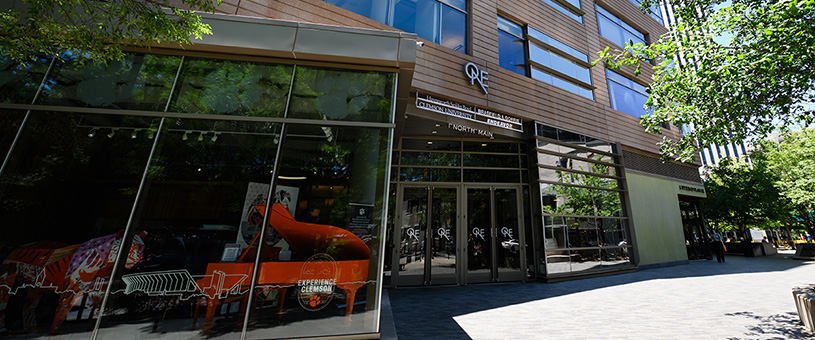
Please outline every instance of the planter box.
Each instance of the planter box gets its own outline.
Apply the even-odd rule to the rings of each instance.
[[[794,287],[792,291],[799,317],[800,321],[804,324],[805,328],[810,332],[815,332],[815,319],[812,318],[815,316],[815,285],[809,285]]]

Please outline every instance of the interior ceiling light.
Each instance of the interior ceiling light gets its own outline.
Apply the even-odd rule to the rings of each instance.
[[[214,132],[213,133],[213,137],[211,139],[212,143],[213,142],[217,141],[218,137],[218,134],[220,133]]]
[[[148,135],[147,133],[147,138],[149,139],[153,139],[155,134],[156,133],[152,130],[149,130]]]
[[[433,143],[433,141],[427,141],[428,146],[429,145],[432,145]]]
[[[186,131],[182,137],[182,140],[186,141],[187,139],[188,141],[188,134],[192,132],[190,131]]]
[[[139,130],[137,129],[133,131],[131,135],[132,140],[133,139],[137,138],[137,133]]]
[[[486,147],[488,145],[486,143],[482,143],[481,145],[482,147]]]
[[[287,180],[305,180],[308,178],[304,176],[280,176],[277,178]]]
[[[112,138],[114,137],[116,133],[116,129],[115,128],[111,128],[111,131],[108,135],[107,133],[107,137]]]
[[[432,134],[437,134],[437,130],[432,130]]]
[[[199,141],[203,141],[203,137],[205,133],[205,132],[202,131],[199,136],[197,140]]]
[[[89,132],[88,137],[94,137],[98,129],[99,128],[94,128]]]

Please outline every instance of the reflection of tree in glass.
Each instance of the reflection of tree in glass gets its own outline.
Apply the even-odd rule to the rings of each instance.
[[[122,60],[112,61],[106,64],[96,63],[82,63],[77,61],[77,56],[63,55],[65,62],[59,61],[45,84],[42,100],[43,104],[102,107],[113,107],[122,109],[163,110],[166,104],[181,57],[137,54],[128,54]]]
[[[16,62],[0,52],[0,94],[0,102],[7,103],[11,103],[30,104],[39,86],[43,76],[47,69],[50,58],[40,57],[24,63]]]
[[[564,214],[588,216],[620,216],[620,198],[617,192],[605,190],[563,185],[550,185],[550,192],[554,192],[562,204],[555,206],[543,206],[544,213],[553,214]],[[617,189],[617,180],[580,173],[557,171],[558,182],[596,188]],[[590,172],[604,174],[609,173],[609,165],[590,163],[591,167]],[[597,155],[597,160],[602,160],[602,156]],[[580,171],[586,171],[580,167]]]
[[[317,119],[324,117],[329,119],[363,121],[389,121],[390,117],[393,80],[392,74],[367,71],[358,71],[338,70],[298,67],[292,101],[292,111],[297,118],[308,118]],[[315,114],[321,115],[315,118]]]
[[[219,114],[239,114],[251,116],[280,117],[285,107],[293,66],[207,59],[186,59],[179,79],[180,93],[173,99],[172,110],[177,112]]]

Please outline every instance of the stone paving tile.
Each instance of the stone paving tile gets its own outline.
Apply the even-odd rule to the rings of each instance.
[[[649,269],[626,274],[556,283],[515,283],[392,289],[388,291],[397,337],[402,340],[459,339],[722,339],[730,340],[747,339],[815,339],[799,322],[791,293],[792,286],[815,283],[815,262],[791,260],[791,253],[751,258],[729,256],[726,263],[703,261],[671,267]]]

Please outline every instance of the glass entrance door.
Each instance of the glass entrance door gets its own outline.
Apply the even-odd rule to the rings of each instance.
[[[466,283],[522,280],[523,276],[521,268],[525,268],[524,259],[521,255],[523,242],[520,231],[522,223],[522,211],[519,204],[519,189],[515,187],[466,187],[466,200],[465,231],[467,239],[466,251],[467,257]]]
[[[471,187],[453,184],[428,186],[398,185],[395,228],[392,263],[391,284],[395,286],[404,286],[446,284],[459,284],[502,281],[517,281],[523,279],[521,267],[525,269],[523,241],[520,228],[523,224],[519,187]]]
[[[458,202],[458,190],[457,186],[447,187],[425,186],[421,187],[403,186],[399,202],[400,220],[396,230],[399,235],[398,262],[394,267],[396,274],[392,279],[396,285],[454,284],[458,282],[457,250]]]

